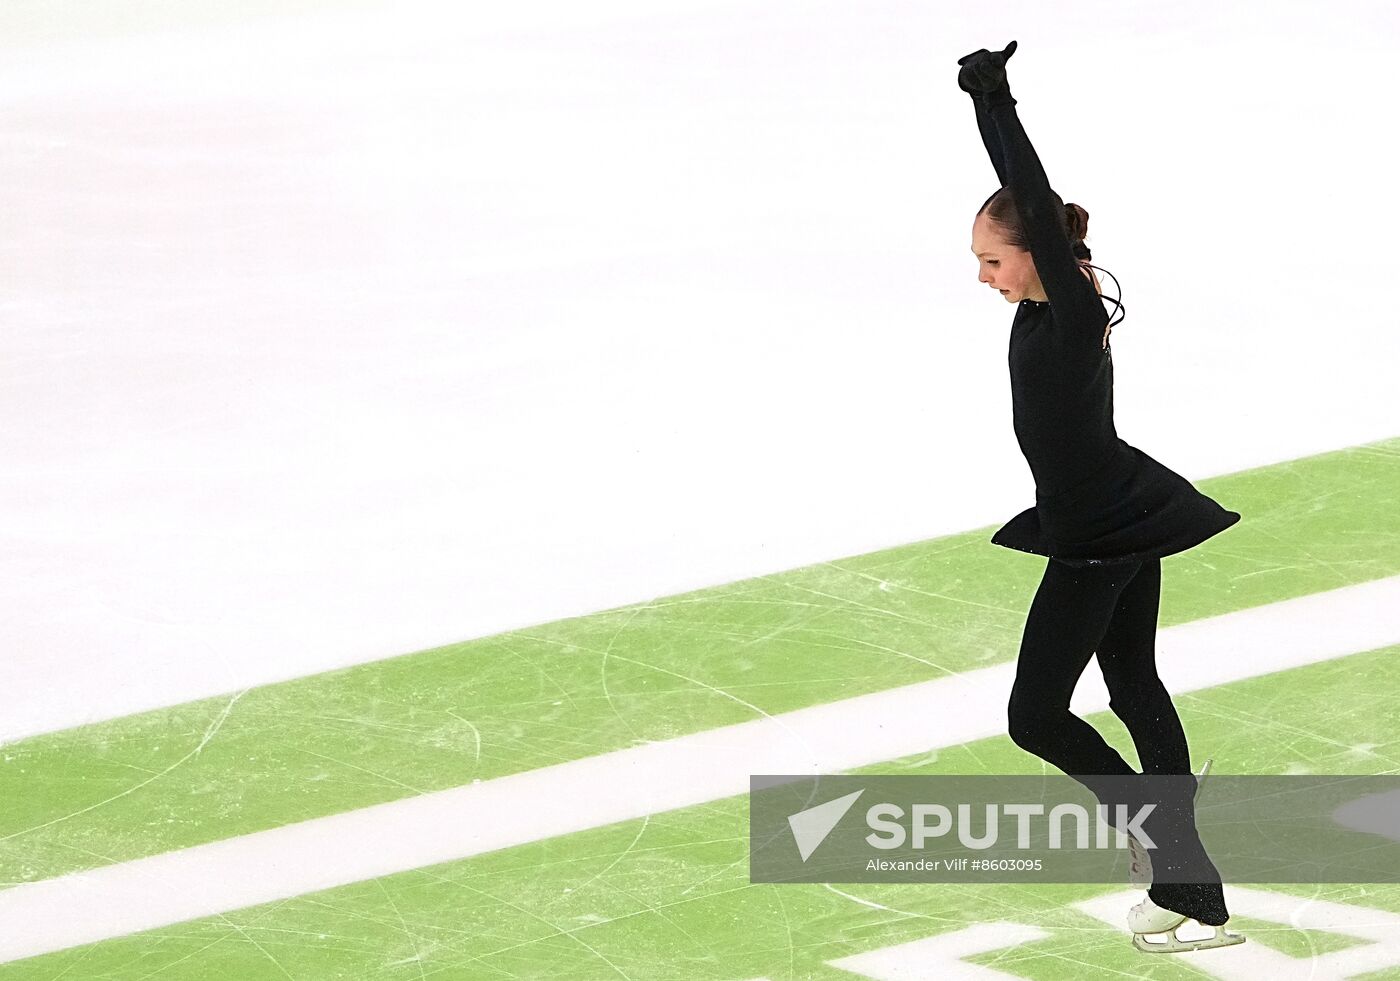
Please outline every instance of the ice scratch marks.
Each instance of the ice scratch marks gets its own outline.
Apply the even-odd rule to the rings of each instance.
[[[940,628],[938,624],[922,621],[899,614],[889,610],[864,604],[848,598],[830,594],[814,588],[793,583],[791,587],[815,594],[831,600],[840,605],[851,606],[927,628],[931,633]],[[915,661],[950,676],[958,673],[944,666],[904,651],[863,641],[857,641],[864,646]]]
[[[546,935],[520,942],[480,955],[470,957],[468,961],[458,963],[453,967],[463,967],[472,962],[485,963],[488,957],[494,957],[532,944],[545,942],[560,937],[566,937],[581,946],[606,965],[618,976],[628,981],[636,981],[599,950],[582,939],[577,933],[593,926],[651,911],[647,910],[626,914],[622,917],[592,921],[573,928],[564,929],[524,907],[487,891],[476,888],[458,880],[459,885],[498,904],[510,907],[525,916],[542,924],[552,932]]]
[[[1012,608],[983,603],[943,593],[923,590],[902,583],[886,580],[866,573],[844,568],[834,563],[828,562],[822,565],[849,575],[864,578],[878,583],[882,588],[888,587],[961,605],[1015,615],[1019,615],[1024,612],[1018,608]]]
[[[398,921],[414,952],[412,957],[393,962],[390,966],[398,966],[410,961],[417,966],[420,979],[425,977],[422,961],[424,953],[419,944],[419,939],[410,929],[391,893],[382,880],[376,878],[375,883],[388,901]]]
[[[627,728],[635,740],[643,740],[642,736],[631,725],[618,708],[607,685],[607,666],[610,656],[617,656],[623,660],[630,660],[611,653],[617,639],[632,621],[640,612],[640,607],[632,611],[625,621],[616,628],[611,636],[605,649],[601,652],[602,656],[600,667],[600,681],[603,692],[609,706],[618,720]]]
[[[647,741],[629,723],[616,704],[606,682],[606,668],[608,660],[613,659],[673,677],[736,702],[761,717],[780,721],[760,707],[722,688],[710,684],[700,679],[653,664],[614,653],[612,649],[617,638],[645,607],[637,607],[614,632],[605,649],[601,651],[600,675],[604,694],[615,715],[638,741]]]
[[[286,969],[281,962],[259,943],[240,926],[223,916],[224,921],[261,953],[290,981],[297,981]]]
[[[475,740],[474,753],[474,762],[478,765],[480,764],[481,742],[480,732],[474,724],[458,715],[450,710],[447,710],[447,714],[470,728]]]
[[[298,751],[307,755],[315,757],[337,765],[348,767],[410,791],[415,795],[421,795],[427,793],[426,789],[413,786],[386,774],[381,773],[338,758],[317,753],[304,747],[299,747]]]
[[[1181,705],[1189,705],[1191,711],[1245,727],[1260,726],[1284,730],[1295,738],[1280,748],[1296,749],[1299,744],[1319,743],[1333,747],[1337,750],[1329,757],[1314,759],[1302,754],[1307,764],[1321,764],[1323,759],[1341,758],[1352,764],[1358,756],[1366,756],[1369,766],[1376,765],[1375,761],[1382,761],[1390,766],[1392,772],[1400,773],[1400,760],[1384,752],[1384,744],[1367,743],[1356,745],[1333,738],[1323,732],[1306,729],[1284,722],[1281,713],[1257,713],[1241,708],[1227,708],[1219,711],[1212,705],[1210,690],[1180,693],[1174,696]],[[1293,772],[1314,772],[1307,768],[1297,768]]]
[[[199,744],[193,751],[180,761],[181,763],[193,756],[199,754],[223,725],[234,705],[249,689],[244,689],[233,696],[223,709],[219,716],[206,731],[204,736]],[[169,772],[172,767],[163,772]]]
[[[206,730],[198,745],[167,767],[144,780],[112,796],[83,808],[52,819],[44,823],[21,829],[0,837],[0,841],[5,841],[47,828],[109,804],[141,789],[176,769],[199,754],[221,728],[239,699],[251,689],[245,689],[233,695],[217,717]]]
[[[644,817],[643,822],[631,842],[606,866],[583,882],[571,888],[571,892],[579,892],[611,870],[632,852],[645,834],[650,824],[650,815]],[[551,906],[560,899],[551,900]]]
[[[903,910],[888,906],[850,894],[839,889],[829,883],[822,883],[828,891],[860,905],[876,910],[898,914],[900,916],[928,919],[951,924],[961,924],[965,920],[955,917],[936,916],[926,913]]]

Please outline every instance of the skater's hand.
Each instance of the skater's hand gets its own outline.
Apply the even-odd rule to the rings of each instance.
[[[964,91],[975,95],[993,92],[1006,84],[1005,64],[1016,49],[1017,43],[1014,39],[1001,52],[991,52],[986,49],[980,49],[959,59],[960,70],[958,77],[959,87]]]

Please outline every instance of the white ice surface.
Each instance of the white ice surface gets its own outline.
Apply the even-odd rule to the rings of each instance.
[[[0,17],[0,737],[0,741],[1003,521],[1032,502],[1033,486],[1011,429],[1005,347],[1013,308],[979,283],[969,245],[973,212],[997,184],[955,73],[960,54],[1019,40],[1011,75],[1020,113],[1057,191],[1088,208],[1095,259],[1122,282],[1129,319],[1113,333],[1119,434],[1193,480],[1398,435],[1395,198],[1376,193],[1391,169],[1396,13],[1389,3],[1222,4],[598,3],[259,5],[241,21],[215,5],[128,4],[122,10],[25,1]]]

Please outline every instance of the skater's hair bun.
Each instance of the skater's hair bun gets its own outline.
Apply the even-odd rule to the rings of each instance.
[[[1068,234],[1077,258],[1086,259],[1091,258],[1088,248],[1083,241],[1087,233],[1087,229],[1089,214],[1083,207],[1075,203],[1066,203],[1064,209],[1066,226]]]
[[[978,215],[985,213],[1002,228],[1008,244],[1024,250],[1027,246],[1024,230],[1009,187],[1002,187],[987,199],[979,210]],[[1062,207],[1064,227],[1075,257],[1082,260],[1092,259],[1091,251],[1085,244],[1089,214],[1083,207],[1075,203],[1066,204],[1052,192],[1055,203]]]

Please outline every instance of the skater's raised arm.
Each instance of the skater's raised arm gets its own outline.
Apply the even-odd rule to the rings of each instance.
[[[1063,203],[1051,188],[1041,162],[1018,117],[1005,74],[1005,59],[1015,49],[1015,41],[1003,53],[990,53],[983,50],[965,57],[959,85],[973,92],[974,102],[981,98],[978,112],[979,128],[989,119],[997,138],[990,140],[987,128],[982,129],[984,141],[1005,187],[1009,187],[1036,270],[1057,322],[1092,327],[1097,337],[1109,319],[1098,294],[1076,259],[1065,228]],[[995,143],[1001,156],[991,148]]]
[[[981,94],[975,91],[969,91],[974,106],[977,124],[985,147],[997,175],[999,183],[1004,187],[1007,183],[1007,173],[1000,136],[995,123],[986,108]]]

